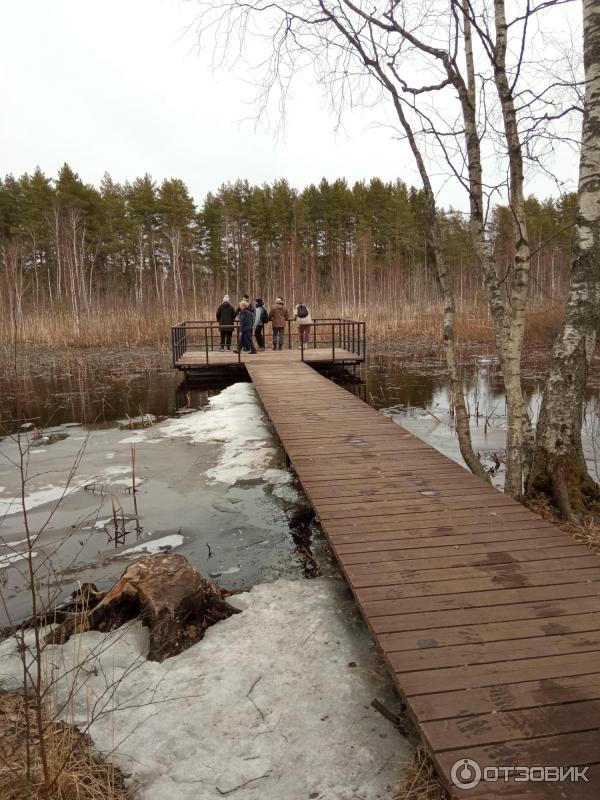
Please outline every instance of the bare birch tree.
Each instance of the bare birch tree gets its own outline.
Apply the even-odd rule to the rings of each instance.
[[[468,0],[427,3],[419,6],[401,1],[365,4],[362,0],[304,0],[278,3],[208,1],[201,16],[200,35],[216,31],[224,50],[245,41],[257,27],[273,44],[273,54],[263,62],[262,92],[258,100],[264,108],[269,94],[278,90],[282,108],[295,70],[305,69],[307,55],[313,59],[318,79],[328,87],[337,113],[361,100],[368,80],[391,99],[402,132],[410,146],[428,199],[429,219],[428,245],[444,301],[444,339],[457,410],[457,426],[465,463],[478,475],[482,472],[473,459],[466,414],[462,416],[453,339],[454,303],[449,273],[438,259],[435,195],[429,175],[430,166],[439,169],[439,157],[464,191],[469,203],[471,236],[484,281],[506,390],[507,410],[507,438],[506,491],[520,498],[530,462],[532,434],[522,389],[521,363],[530,275],[530,251],[525,213],[525,155],[521,129],[525,131],[529,156],[535,153],[535,138],[547,135],[554,118],[540,111],[551,92],[551,84],[542,86],[529,97],[523,87],[529,53],[529,22],[561,2],[517,4],[514,18],[507,20],[504,0],[493,0],[476,6]],[[487,214],[494,196],[508,198],[513,219],[514,263],[505,275],[496,262]],[[486,178],[484,164],[495,151],[503,166]],[[496,107],[499,111],[500,125],[493,124]],[[431,147],[437,148],[438,160],[431,158]]]
[[[583,0],[583,48],[585,79],[585,97],[579,172],[577,215],[573,243],[571,275],[564,322],[553,346],[549,376],[545,389],[537,430],[534,458],[529,485],[530,494],[541,491],[550,495],[565,517],[571,520],[600,502],[600,489],[589,475],[583,450],[581,434],[586,385],[590,363],[595,350],[600,316],[600,9],[596,0]]]

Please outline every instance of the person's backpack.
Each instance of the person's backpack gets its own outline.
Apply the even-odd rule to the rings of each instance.
[[[297,308],[296,315],[299,318],[305,318],[309,316],[309,312],[306,306],[302,304],[299,304]]]

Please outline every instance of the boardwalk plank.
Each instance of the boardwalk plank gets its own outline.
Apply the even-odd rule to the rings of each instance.
[[[404,633],[379,634],[379,641],[388,653],[400,651],[417,651],[422,652],[432,649],[464,644],[482,644],[490,642],[511,640],[541,636],[559,636],[570,633],[600,630],[600,612],[581,613],[578,606],[578,613],[547,617],[542,619],[520,619],[518,626],[512,621],[469,625],[461,624],[457,626],[437,628],[423,628]]]
[[[458,666],[464,667],[476,664],[497,663],[506,661],[547,656],[600,651],[600,630],[596,630],[570,634],[565,632],[551,636],[540,636],[518,639],[506,638],[499,641],[491,641],[430,648],[418,650],[386,651],[389,662],[397,673],[417,670],[436,669]]]
[[[519,539],[513,547],[507,548],[506,541],[494,542],[488,544],[442,547],[434,551],[429,547],[406,549],[401,551],[387,550],[377,553],[345,553],[344,558],[348,575],[365,575],[371,572],[389,572],[400,569],[429,569],[496,564],[512,563],[520,561],[539,561],[545,559],[565,558],[581,555],[581,548],[577,545],[564,541],[564,537],[553,536],[542,539],[532,539],[526,542]]]
[[[442,627],[455,627],[459,623],[463,625],[470,625],[494,622],[513,622],[534,618],[542,620],[574,613],[586,614],[592,612],[600,611],[600,590],[584,594],[571,584],[567,587],[558,587],[554,594],[549,590],[550,598],[539,598],[534,602],[514,602],[493,604],[489,606],[476,605],[472,607],[462,605],[460,616],[457,616],[456,609],[447,610],[443,608],[431,611],[407,608],[404,613],[400,613],[370,618],[370,624],[375,634],[399,632]],[[563,589],[571,587],[575,590],[570,592],[559,592],[558,588]],[[557,598],[558,593],[564,595]]]
[[[437,692],[411,698],[411,708],[416,717],[423,722],[434,720],[449,720],[457,717],[470,716],[474,714],[534,708],[571,702],[579,696],[591,700],[600,699],[600,672],[569,677],[557,677],[545,680],[528,681],[509,685],[454,691]]]
[[[521,739],[526,735],[534,737],[543,731],[545,736],[600,729],[600,700],[587,700],[515,711],[507,711],[461,717],[455,719],[424,722],[422,728],[432,747],[437,751],[483,745]]]
[[[448,580],[430,581],[425,578],[419,582],[411,583],[364,587],[352,584],[366,607],[381,606],[389,602],[396,602],[400,599],[422,597],[430,600],[438,596],[450,596],[456,593],[463,594],[467,592],[475,595],[498,589],[505,590],[516,589],[520,587],[533,587],[552,586],[558,589],[561,584],[585,584],[593,581],[600,582],[600,566],[583,569],[526,574],[502,573],[479,577],[453,579],[449,576]]]
[[[486,562],[471,566],[447,564],[442,567],[425,569],[419,568],[409,568],[397,569],[392,572],[370,572],[357,574],[354,569],[346,569],[346,573],[353,586],[360,588],[392,586],[438,582],[479,580],[482,576],[489,577],[494,584],[503,583],[505,578],[512,579],[519,585],[525,585],[518,580],[532,574],[549,572],[552,576],[556,574],[557,562],[556,558],[525,561],[510,560],[503,563],[494,563]],[[579,552],[560,560],[561,572],[585,568],[598,568],[598,558],[592,554],[582,556]]]
[[[600,764],[600,561],[559,529],[476,477],[349,393],[290,356],[280,361],[246,357],[247,369],[390,670],[453,797],[486,800],[497,798],[584,800],[598,796],[597,787],[507,782],[487,783],[467,792],[449,785],[452,764],[461,757],[479,759],[482,765],[541,764]]]
[[[510,660],[503,660],[499,663],[471,664],[467,670],[464,665],[415,671],[396,670],[398,681],[406,695],[430,694],[440,687],[440,680],[447,691],[518,683],[528,681],[580,675],[597,672],[600,661],[600,648],[587,652],[566,654]]]

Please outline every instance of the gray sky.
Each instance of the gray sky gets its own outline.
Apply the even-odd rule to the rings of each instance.
[[[52,177],[65,160],[86,180],[97,184],[106,170],[119,181],[150,172],[156,180],[178,176],[187,183],[197,202],[224,181],[246,178],[253,184],[284,177],[298,187],[327,178],[347,177],[348,182],[377,175],[386,181],[400,177],[408,183],[418,183],[410,155],[385,124],[385,108],[347,115],[345,132],[334,133],[335,124],[318,87],[297,85],[289,107],[286,141],[276,143],[274,128],[255,127],[254,88],[237,75],[221,70],[212,75],[208,55],[197,54],[193,32],[185,31],[196,11],[194,4],[168,0],[6,0],[0,9],[0,78],[2,85],[2,106],[0,114],[0,174],[32,171],[37,164]],[[440,196],[443,203],[463,206],[463,198],[447,187]],[[543,195],[553,190],[543,182],[534,188]],[[577,168],[574,155],[572,164],[563,165],[568,172]]]

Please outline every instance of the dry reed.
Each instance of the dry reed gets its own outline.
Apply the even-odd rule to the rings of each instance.
[[[434,766],[424,747],[421,743],[415,748],[412,759],[405,767],[403,771],[399,793],[394,796],[394,800],[448,800],[448,795],[441,783]]]
[[[190,309],[163,309],[157,306],[144,308],[128,305],[118,307],[112,306],[105,308],[97,307],[76,320],[71,311],[45,310],[25,312],[18,328],[18,340],[24,344],[51,348],[68,347],[106,347],[118,345],[129,347],[146,345],[164,348],[169,344],[170,326],[179,321],[197,319],[211,320],[215,318],[215,309],[202,308],[195,313]],[[311,308],[314,317],[326,318],[339,316],[366,321],[369,341],[373,343],[416,337],[442,341],[442,316],[439,304],[430,302],[417,305],[378,304],[367,308],[338,307],[330,301]],[[494,338],[493,326],[487,307],[483,304],[463,304],[457,310],[456,329],[459,342],[492,343]],[[562,314],[558,305],[533,308],[528,315],[526,339],[529,344],[549,345],[558,329]],[[0,317],[0,344],[8,344],[14,340],[15,327],[8,314]]]
[[[44,780],[38,743],[32,728],[27,729],[26,701],[22,695],[4,694],[0,696],[0,724],[2,732],[2,746],[0,754],[0,797],[5,800],[130,800],[131,794],[125,789],[122,776],[117,769],[94,753],[90,738],[83,735],[73,726],[48,720],[44,736],[51,782],[49,790]],[[29,747],[29,778],[27,766],[27,743]]]

